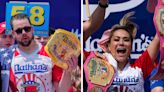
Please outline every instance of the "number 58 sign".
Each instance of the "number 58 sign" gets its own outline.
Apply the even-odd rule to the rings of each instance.
[[[11,27],[10,23],[11,17],[12,16],[19,13],[24,13],[28,15],[32,24],[34,27],[34,35],[43,36],[48,36],[49,24],[49,14],[50,10],[49,3],[37,2],[38,3],[30,2],[31,3],[23,2],[10,2],[6,4],[6,34],[10,34],[11,32]]]

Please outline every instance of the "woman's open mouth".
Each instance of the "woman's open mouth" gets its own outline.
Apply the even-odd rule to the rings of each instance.
[[[117,51],[118,54],[125,54],[126,52],[126,48],[118,48]]]

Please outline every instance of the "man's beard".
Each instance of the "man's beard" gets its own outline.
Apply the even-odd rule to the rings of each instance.
[[[34,35],[30,40],[25,42],[19,41],[17,39],[17,43],[23,46],[24,47],[28,47],[31,43],[34,38]]]

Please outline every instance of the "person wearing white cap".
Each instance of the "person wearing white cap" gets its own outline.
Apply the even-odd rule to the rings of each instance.
[[[5,34],[6,28],[6,22],[1,22],[0,25],[0,48],[7,48],[14,44],[14,40],[12,35],[11,34],[7,35]]]

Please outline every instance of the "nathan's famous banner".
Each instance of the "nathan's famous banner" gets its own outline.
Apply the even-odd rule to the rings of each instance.
[[[50,10],[49,15],[50,13],[49,18],[49,27],[55,28],[56,29],[60,28],[71,31],[71,32],[75,33],[78,37],[79,38],[80,38],[81,28],[81,1],[79,0],[36,0],[38,1],[34,0],[16,0],[19,1],[24,1],[28,3],[30,2],[33,3],[42,3],[44,2],[49,3]],[[9,0],[1,0],[0,7],[1,16],[0,17],[0,22],[1,22],[5,21],[6,11],[6,3],[8,3],[11,1]]]
[[[147,0],[109,0],[109,7],[106,9],[105,20],[103,24],[99,30],[91,36],[88,39],[83,46],[84,46],[84,50],[89,51],[103,51],[98,47],[97,42],[101,37],[101,36],[105,30],[110,29],[114,24],[118,24],[120,20],[123,16],[125,14],[131,11],[135,11],[135,13],[133,21],[137,24],[138,24],[138,30],[136,38],[133,43],[131,58],[134,59],[138,58],[139,55],[145,50],[152,40],[156,32],[155,29],[153,22],[153,13],[150,13],[146,10]],[[91,14],[96,8],[98,4],[98,0],[89,0],[89,6]],[[83,20],[87,20],[87,13],[85,4],[85,0],[82,2],[84,3],[83,8],[83,16],[84,16]]]

